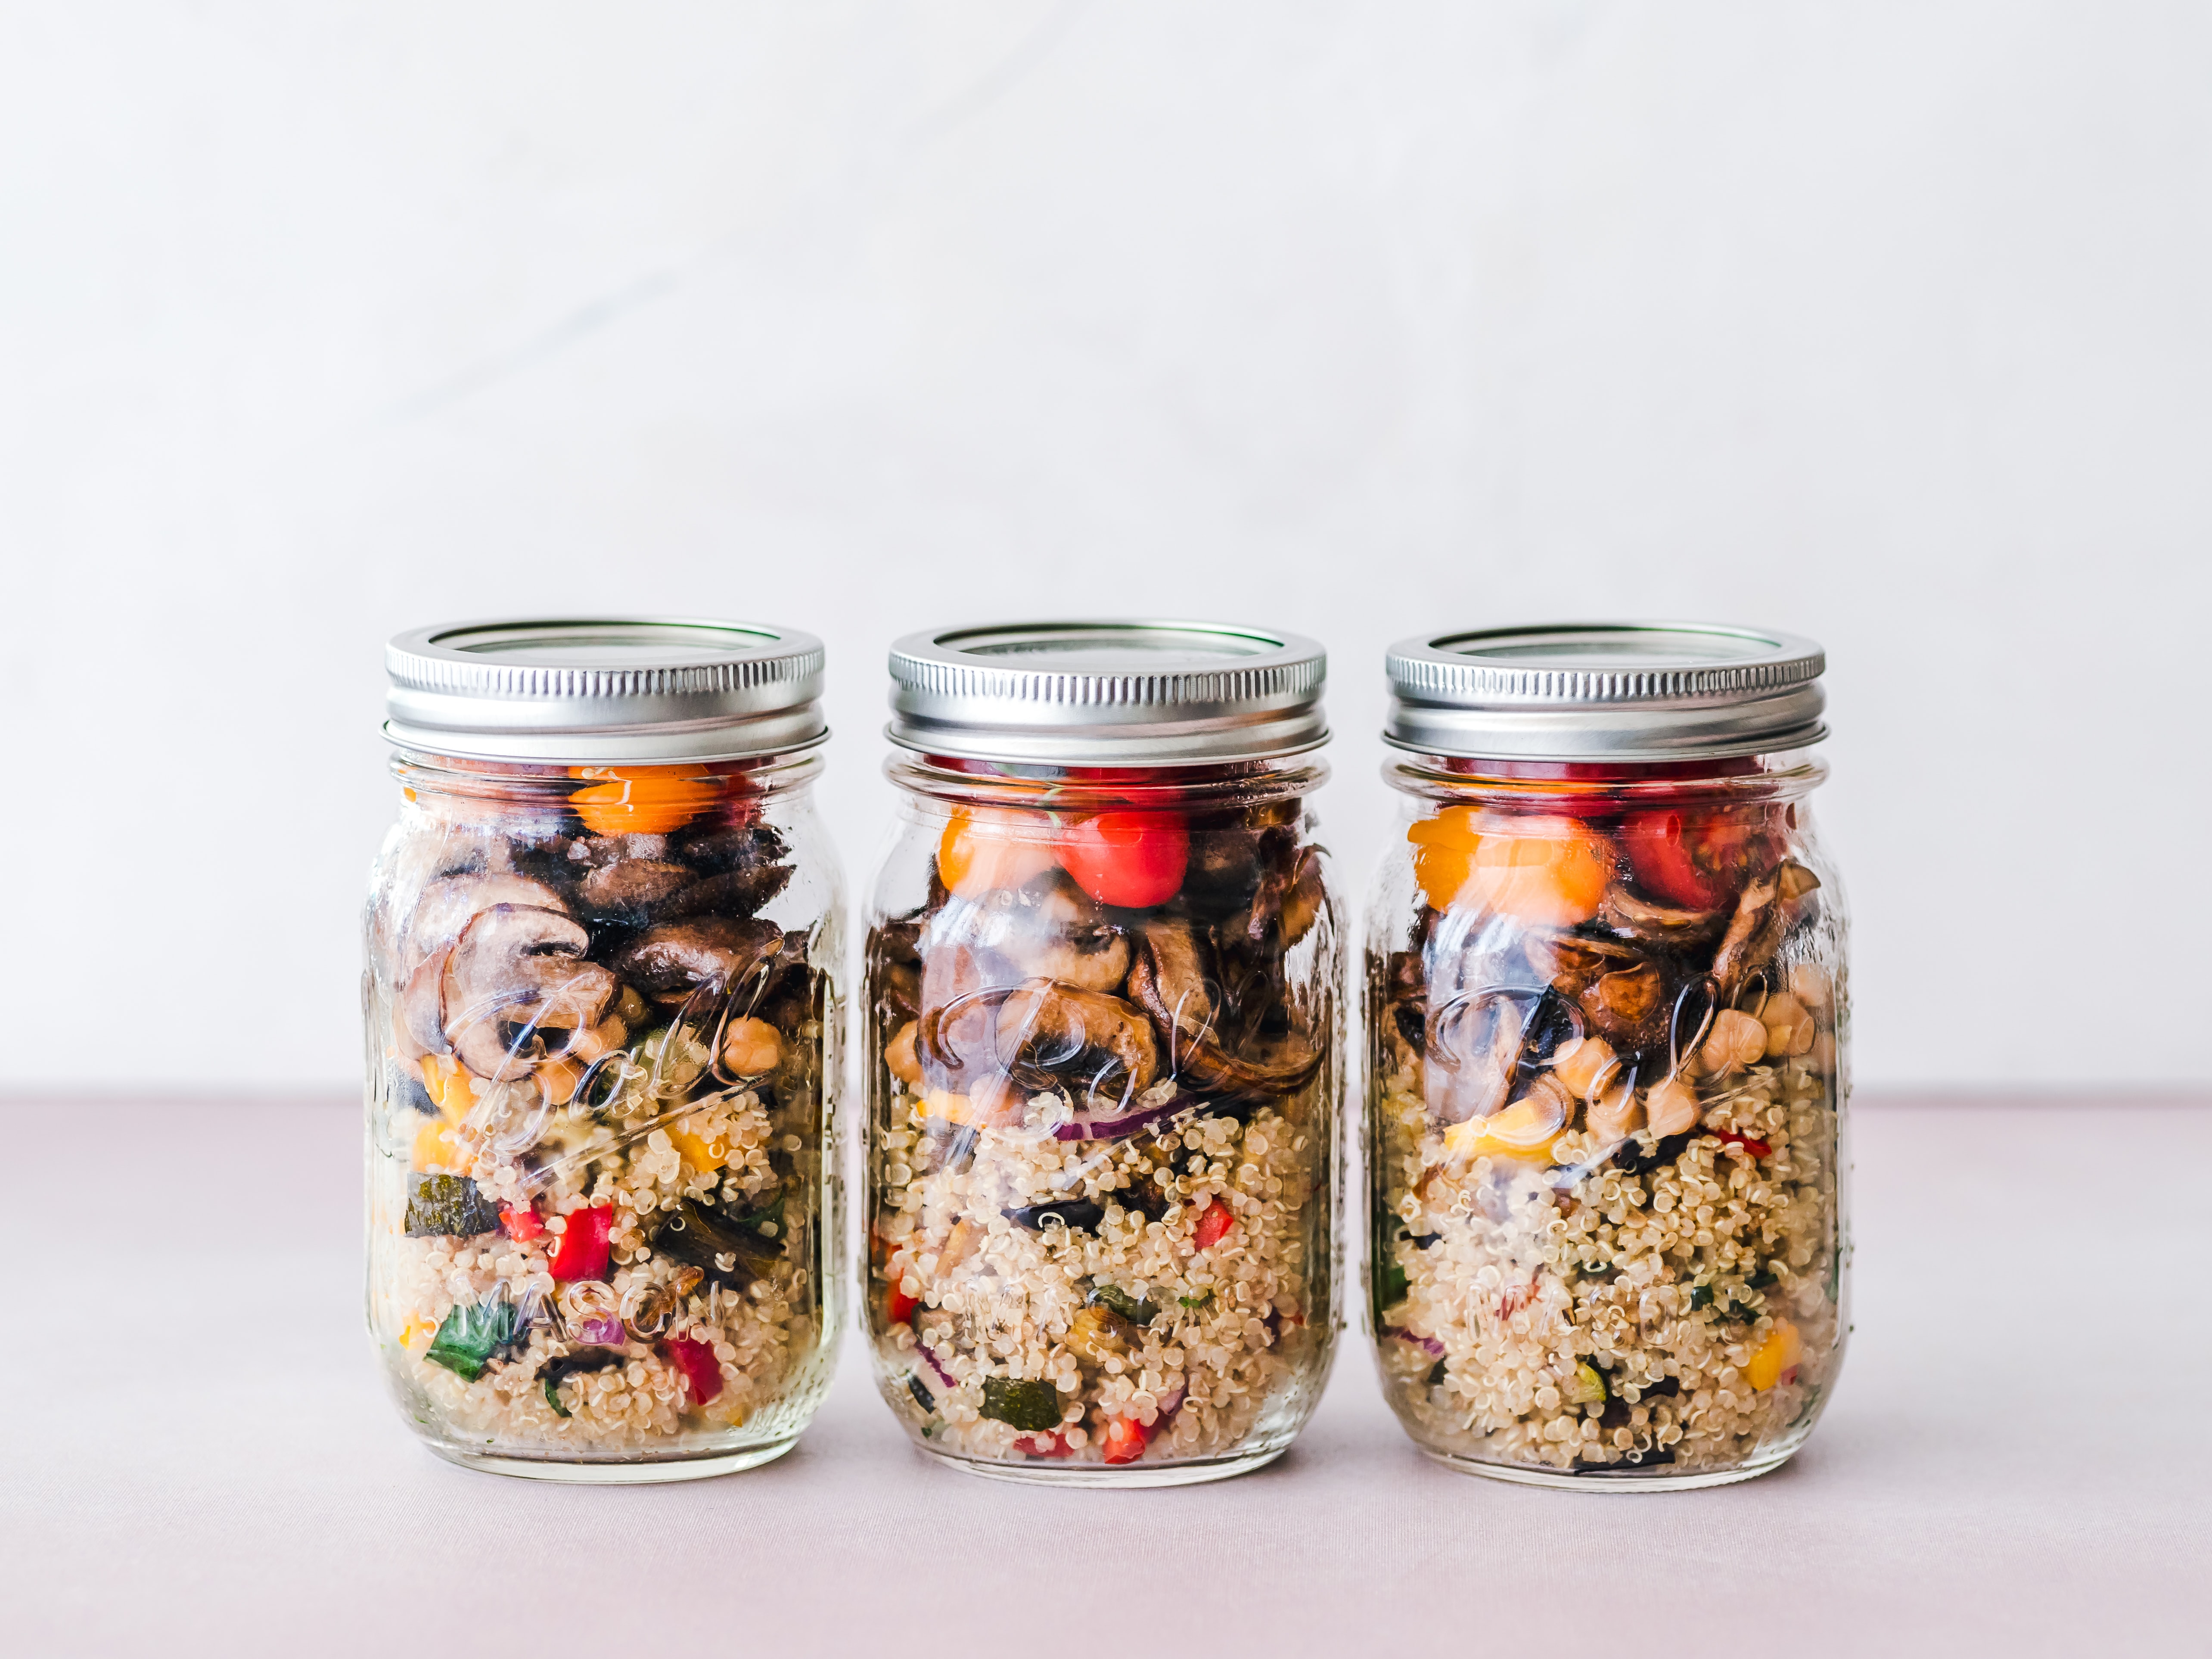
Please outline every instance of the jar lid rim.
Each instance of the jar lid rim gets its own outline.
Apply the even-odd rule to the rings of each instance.
[[[1825,738],[1824,651],[1814,640],[1781,630],[1705,622],[1594,621],[1463,629],[1401,639],[1385,655],[1390,698],[1384,740],[1399,749],[1461,757],[1552,761],[1714,758],[1806,746]]]
[[[1328,738],[1322,702],[1328,659],[1320,642],[1301,635],[1246,623],[1146,618],[1078,618],[973,624],[916,632],[896,640],[888,654],[892,716],[885,735],[902,748],[964,758],[1040,763],[1188,763],[1273,757],[1312,750]]]
[[[434,624],[403,631],[386,643],[386,736],[399,748],[485,759],[582,763],[748,759],[811,746],[827,736],[820,705],[825,653],[816,635],[778,625],[712,617],[600,614],[482,619]]]

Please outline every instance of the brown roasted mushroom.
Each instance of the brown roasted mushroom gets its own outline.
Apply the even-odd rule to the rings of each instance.
[[[931,950],[923,969],[915,1036],[916,1050],[928,1088],[961,1094],[995,1069],[995,1000],[977,953],[966,945],[952,945]]]
[[[1725,909],[1696,910],[1664,906],[1644,899],[1623,884],[1615,883],[1605,891],[1596,919],[1614,933],[1644,945],[1662,947],[1693,945],[1718,937],[1728,918]]]
[[[474,916],[498,904],[540,908],[565,915],[567,908],[560,895],[549,885],[507,870],[454,874],[431,882],[423,888],[410,915],[404,935],[404,969],[410,975],[430,957],[453,944]]]
[[[1042,977],[1088,991],[1109,992],[1119,988],[1127,975],[1132,956],[1128,939],[1097,905],[1066,878],[1057,876],[1014,890],[999,890],[977,904],[960,931],[967,940],[998,954],[1025,977]]]
[[[1729,1000],[1751,971],[1763,967],[1771,957],[1783,936],[1784,919],[1778,899],[1780,883],[1776,876],[1747,885],[1714,957],[1711,972],[1722,1001]]]
[[[696,882],[696,872],[688,865],[663,859],[624,859],[592,867],[577,885],[577,902],[583,913],[596,919],[640,923],[656,917],[672,896]]]
[[[1581,991],[1577,1002],[1589,1024],[1620,1049],[1644,1050],[1663,1036],[1664,982],[1656,965],[1645,963],[1604,974]]]
[[[762,991],[785,943],[784,931],[766,921],[716,916],[662,923],[647,928],[615,956],[611,965],[624,979],[647,996],[663,1004],[680,1003],[702,989],[724,994],[749,987]]]
[[[1152,1024],[1139,1009],[1117,997],[1078,988],[1038,977],[1024,982],[1000,1000],[995,1020],[994,1048],[997,1062],[1016,1083],[1035,1091],[1059,1087],[1108,1100],[1125,1102],[1148,1089],[1157,1074],[1158,1056]]]
[[[447,955],[441,984],[442,1030],[459,1060],[476,1075],[500,1082],[519,1078],[541,1062],[558,1059],[579,1032],[595,1026],[605,1017],[620,989],[610,970],[583,957],[589,937],[582,926],[558,911],[501,903],[472,917]]]
[[[1219,1025],[1218,983],[1211,975],[1194,926],[1185,918],[1156,917],[1146,921],[1127,980],[1131,997],[1150,1015],[1165,1051],[1170,1072],[1207,1090],[1262,1096],[1284,1096],[1304,1087],[1318,1071],[1323,1056],[1302,1034],[1293,1030],[1268,1038],[1249,1037],[1231,1052]]]
[[[1640,950],[1619,940],[1561,933],[1532,932],[1521,941],[1521,950],[1535,974],[1571,1000],[1578,1000],[1588,988],[1607,974],[1634,969],[1645,960]]]
[[[781,891],[793,875],[790,866],[763,866],[703,877],[675,893],[660,908],[659,914],[671,920],[701,915],[720,915],[742,917],[752,915]]]

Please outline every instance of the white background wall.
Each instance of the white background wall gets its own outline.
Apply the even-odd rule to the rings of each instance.
[[[407,623],[504,611],[629,607],[782,618],[828,637],[838,741],[825,793],[856,877],[876,855],[884,645],[907,628],[1018,612],[1164,611],[1274,620],[1333,647],[1338,776],[1324,803],[1354,887],[1364,886],[1389,808],[1378,774],[1381,649],[1415,629],[1593,612],[1744,617],[1813,633],[1830,647],[1834,778],[1821,799],[1856,907],[1860,1076],[1887,1085],[2202,1083],[2212,956],[2193,933],[2209,849],[2202,684],[2212,463],[2212,10],[2191,3],[1398,4],[280,3],[21,5],[0,10],[0,545],[7,736],[0,1004],[9,1012],[6,1088],[344,1087],[357,1063],[355,906],[392,799],[379,738],[381,640]]]

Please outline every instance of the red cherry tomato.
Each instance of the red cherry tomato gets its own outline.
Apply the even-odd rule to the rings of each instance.
[[[886,1313],[888,1323],[893,1326],[907,1323],[912,1319],[920,1305],[920,1297],[906,1294],[896,1283],[888,1288],[886,1301]]]
[[[1177,893],[1182,883],[1188,860],[1188,829],[1181,816],[1163,812],[1107,811],[1078,821],[1065,831],[1056,851],[1059,862],[1078,884],[1100,903],[1139,909],[1163,903]]]
[[[1712,909],[1731,902],[1742,887],[1759,831],[1749,813],[1729,811],[1699,812],[1662,810],[1633,813],[1625,820],[1617,837],[1640,886],[1654,898],[1692,909]]]

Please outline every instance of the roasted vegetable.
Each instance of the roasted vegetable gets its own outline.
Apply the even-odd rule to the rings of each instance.
[[[1060,1392],[1051,1382],[1042,1380],[1021,1380],[993,1376],[983,1380],[980,1415],[1028,1432],[1042,1432],[1056,1430],[1063,1419]]]
[[[588,1347],[546,1360],[538,1372],[547,1403],[558,1417],[567,1418],[573,1415],[559,1398],[559,1384],[571,1376],[601,1370],[623,1364],[627,1357],[621,1350],[607,1347]]]
[[[473,1180],[459,1175],[410,1174],[409,1200],[405,1213],[405,1231],[409,1237],[447,1236],[467,1238],[497,1230],[501,1224],[500,1211],[480,1193]]]
[[[781,1254],[781,1240],[764,1235],[757,1229],[760,1220],[770,1218],[770,1212],[760,1212],[748,1217],[734,1218],[686,1198],[668,1216],[653,1238],[653,1248],[662,1255],[699,1268],[708,1280],[741,1290],[769,1269],[774,1259]]]
[[[1094,1234],[1104,1215],[1103,1206],[1085,1200],[1065,1200],[1006,1210],[1001,1212],[1022,1227],[1033,1231],[1042,1231],[1048,1221],[1057,1218],[1068,1230]]]
[[[609,1268],[610,1239],[613,1225],[613,1206],[610,1204],[574,1210],[565,1218],[565,1228],[550,1258],[550,1272],[556,1281],[604,1280]]]
[[[693,1405],[704,1405],[717,1397],[725,1385],[720,1366],[711,1346],[691,1337],[675,1337],[660,1344],[664,1358],[688,1381]]]
[[[1151,1300],[1139,1300],[1126,1291],[1110,1284],[1097,1284],[1091,1291],[1088,1300],[1140,1327],[1149,1326],[1158,1316],[1158,1310]]]
[[[492,1360],[517,1340],[520,1323],[516,1306],[507,1301],[455,1306],[441,1323],[425,1357],[471,1382],[480,1377]]]

